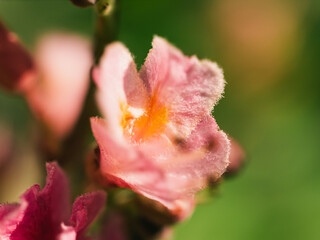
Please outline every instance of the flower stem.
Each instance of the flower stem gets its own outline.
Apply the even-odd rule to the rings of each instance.
[[[90,124],[90,117],[95,116],[98,114],[94,96],[95,88],[93,81],[90,78],[90,84],[82,112],[76,125],[73,131],[69,136],[62,144],[60,154],[56,159],[65,170],[69,172],[70,179],[74,187],[73,194],[78,195],[82,190],[85,179],[85,158],[89,151],[93,139]],[[99,62],[101,56],[106,45],[115,40],[117,36],[117,30],[119,10],[118,4],[119,0],[100,0],[95,7],[97,17],[94,38],[94,46],[93,50],[94,54],[95,64]]]
[[[101,56],[106,45],[115,40],[115,36],[117,35],[117,27],[119,19],[119,0],[101,0],[96,3],[95,9],[97,13],[97,17],[95,33],[94,48],[95,63],[97,64]]]

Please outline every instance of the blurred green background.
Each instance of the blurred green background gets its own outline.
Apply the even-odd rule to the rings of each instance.
[[[208,58],[217,62],[224,70],[227,83],[225,96],[215,108],[214,115],[221,128],[240,142],[247,154],[247,164],[240,174],[231,179],[225,180],[220,187],[218,196],[207,204],[198,206],[191,219],[175,228],[175,240],[202,239],[237,240],[262,239],[320,240],[320,106],[320,0],[256,0],[122,0],[119,40],[123,41],[133,53],[137,63],[141,65],[149,49],[153,35],[157,34],[166,38],[189,55],[195,54],[200,58]],[[92,9],[80,9],[75,7],[67,0],[0,0],[0,16],[12,30],[16,32],[25,44],[32,50],[38,36],[48,31],[56,29],[72,31],[90,37],[93,31],[94,17]],[[28,142],[28,129],[31,123],[31,116],[26,105],[20,98],[0,91],[0,122],[20,135],[20,143]],[[17,174],[14,181],[9,187],[19,189],[9,196],[2,195],[0,199],[10,201],[17,198],[27,186],[33,184],[37,176],[30,176],[29,164]]]

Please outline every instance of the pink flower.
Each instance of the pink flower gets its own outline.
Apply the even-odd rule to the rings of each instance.
[[[101,151],[100,161],[101,173],[106,180],[121,187],[125,187],[161,203],[179,218],[185,217],[191,213],[194,205],[194,196],[196,192],[207,186],[208,178],[219,178],[228,165],[229,141],[225,133],[220,130],[214,119],[210,115],[213,107],[220,98],[224,89],[224,82],[222,70],[215,64],[207,60],[198,60],[195,56],[189,57],[184,56],[179,50],[160,37],[155,37],[153,41],[153,47],[139,73],[128,50],[120,43],[112,43],[106,48],[99,67],[94,72],[94,79],[98,87],[97,101],[106,120],[91,118],[92,129]]]
[[[0,240],[7,240],[68,240],[85,239],[85,231],[89,225],[94,219],[104,205],[105,199],[105,193],[100,191],[89,193],[79,197],[75,201],[73,205],[71,217],[68,219],[70,212],[70,192],[67,179],[65,175],[56,163],[47,163],[47,182],[45,187],[41,191],[39,185],[34,185],[22,195],[20,204],[8,204],[0,205]]]
[[[51,34],[42,38],[37,48],[35,56],[37,67],[37,73],[34,77],[33,82],[25,92],[25,94],[30,106],[38,118],[44,122],[52,134],[58,139],[66,136],[73,127],[81,111],[85,98],[89,84],[90,69],[93,62],[91,52],[90,44],[80,37],[74,35],[60,34]]]
[[[23,48],[18,39],[16,35],[8,31],[8,29],[2,24],[0,19],[0,86],[8,90],[21,91],[23,87],[28,78],[28,76],[34,69],[34,64],[32,59],[28,52]]]

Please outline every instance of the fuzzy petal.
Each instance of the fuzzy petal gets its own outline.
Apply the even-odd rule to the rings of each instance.
[[[62,138],[68,134],[74,125],[80,113],[86,94],[89,84],[89,76],[92,60],[90,45],[84,40],[78,36],[62,34],[54,34],[45,36],[39,44],[36,56],[38,70],[39,70],[37,83],[25,94],[31,107],[36,114],[49,128],[54,135],[58,138]]]
[[[99,88],[97,95],[98,103],[102,112],[106,118],[114,137],[121,138],[122,132],[119,125],[121,121],[122,113],[121,106],[127,104],[128,104],[134,107],[144,107],[146,103],[146,92],[142,82],[138,76],[135,64],[130,53],[126,47],[120,43],[114,43],[107,46],[101,59],[99,68],[95,69],[93,77]]]
[[[164,88],[168,84],[174,84],[169,82],[172,80],[178,82],[182,80],[178,74],[182,74],[183,77],[183,73],[188,66],[187,59],[182,53],[182,52],[169,43],[165,39],[156,36],[153,40],[152,45],[153,48],[151,49],[145,62],[140,71],[140,76],[143,81],[147,87],[149,96],[158,88]],[[178,67],[178,69],[173,69],[177,72],[173,72],[177,78],[170,79],[171,77],[171,63]]]
[[[129,188],[136,192],[161,203],[180,219],[189,215],[192,211],[194,204],[194,194],[208,185],[208,179],[218,179],[227,167],[230,145],[226,135],[219,129],[214,119],[210,115],[213,106],[221,96],[224,86],[223,74],[217,65],[207,60],[200,61],[195,57],[186,57],[177,49],[161,38],[155,37],[152,48],[139,74],[145,88],[147,104],[139,104],[135,101],[131,102],[124,83],[128,65],[132,66],[129,72],[135,72],[131,57],[126,48],[124,54],[130,64],[123,65],[123,56],[119,58],[120,49],[125,48],[117,42],[112,46],[121,46],[112,54],[107,52],[102,63],[96,79],[104,80],[109,79],[110,83],[101,85],[101,81],[97,81],[99,91],[105,93],[98,100],[107,117],[114,115],[112,125],[110,119],[106,120],[107,124],[96,118],[91,119],[92,130],[100,149],[100,170],[106,181],[110,181],[119,186]],[[119,107],[118,102],[126,100],[128,107],[141,107],[144,112],[136,117],[125,112]],[[142,97],[144,103],[145,96],[141,92],[140,82],[131,81],[139,88],[131,88],[133,93]],[[125,118],[123,125],[118,124]],[[136,76],[134,80],[140,80]]]
[[[34,70],[34,64],[32,59],[28,52],[23,47],[20,43],[17,36],[13,33],[9,32],[4,25],[0,22],[0,86],[8,90],[12,90],[21,91],[30,79],[29,76]]]
[[[169,107],[170,111],[169,120],[173,126],[171,128],[171,133],[181,137],[186,137],[202,118],[211,112],[215,103],[219,100],[223,92],[225,83],[222,71],[216,64],[206,60],[200,61],[195,56],[191,57],[186,57],[177,49],[165,40],[159,37],[155,37],[153,41],[153,47],[150,52],[143,67],[140,72],[140,75],[148,89],[149,95],[156,95],[157,99],[161,105],[165,105]]]
[[[230,143],[225,133],[221,131],[213,118],[208,116],[201,121],[186,140],[178,143],[179,150],[172,156],[160,167],[164,174],[163,182],[155,182],[151,185],[137,186],[135,190],[150,198],[160,202],[179,217],[183,218],[189,215],[193,209],[195,193],[207,186],[209,180],[216,180],[224,173],[229,162]],[[164,151],[162,147],[159,151]]]
[[[124,142],[118,142],[114,140],[106,127],[105,122],[101,119],[95,118],[91,118],[91,125],[95,138],[99,145],[101,154],[100,165],[102,173],[107,177],[111,177],[119,186],[134,188],[144,183],[148,184],[152,184],[161,180],[163,176],[161,170],[141,152]]]
[[[129,188],[147,197],[160,202],[180,218],[188,216],[193,208],[194,203],[193,198],[195,193],[206,186],[210,177],[213,176],[217,178],[224,172],[228,163],[229,145],[229,141],[224,133],[218,129],[217,125],[212,117],[207,117],[200,122],[197,127],[186,141],[183,146],[177,146],[181,149],[164,162],[165,165],[153,158],[155,150],[149,151],[150,148],[134,148],[124,144],[122,146],[113,140],[105,126],[102,120],[95,118],[91,119],[92,128],[101,152],[101,158],[100,162],[102,173],[110,179],[117,179],[113,182],[120,186]],[[167,150],[158,145],[158,152],[163,152]],[[167,152],[174,152],[171,148]]]
[[[177,179],[182,178],[187,179],[190,183],[185,185],[190,187],[186,189],[179,189],[188,192],[192,194],[200,190],[205,187],[209,178],[214,178],[216,181],[225,171],[229,162],[230,143],[226,134],[222,131],[221,131],[213,118],[208,116],[201,120],[185,142],[181,143],[179,147],[182,153],[195,152],[199,151],[205,153],[199,158],[190,158],[190,160],[175,161],[175,165],[169,165],[170,176]]]
[[[89,226],[96,217],[97,215],[102,209],[105,203],[106,197],[106,196],[105,192],[101,191],[97,191],[97,192],[88,193],[84,195],[77,198],[74,203],[72,210],[72,214],[70,219],[70,223],[74,226],[78,238],[83,235],[88,226]]]

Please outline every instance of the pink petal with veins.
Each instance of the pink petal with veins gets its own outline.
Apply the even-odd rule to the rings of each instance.
[[[108,124],[112,133],[113,137],[121,138],[122,134],[122,130],[119,125],[122,115],[122,111],[121,107],[126,104],[136,107],[145,107],[146,103],[146,92],[142,82],[139,78],[137,73],[136,66],[130,53],[126,47],[120,43],[111,43],[106,49],[100,61],[100,66],[94,70],[94,79],[98,87],[97,97],[97,101],[101,110],[108,119]]]
[[[170,44],[164,39],[156,36],[152,43],[153,47],[149,53],[145,63],[140,71],[140,75],[148,89],[149,95],[158,95],[158,100],[160,104],[169,105],[171,109],[169,119],[173,127],[173,133],[186,137],[190,132],[204,116],[209,115],[213,108],[215,103],[220,99],[224,90],[225,83],[222,70],[214,63],[208,60],[198,60],[196,56],[188,57],[184,56],[181,51]]]

